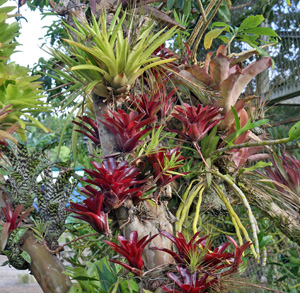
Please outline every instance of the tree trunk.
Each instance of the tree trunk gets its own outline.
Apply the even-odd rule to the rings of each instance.
[[[49,252],[34,236],[32,231],[28,230],[25,234],[22,239],[21,249],[25,251],[30,255],[31,259],[30,270],[44,292],[51,293],[64,293],[68,292],[72,284],[68,276],[62,273],[64,271],[64,267],[60,260]]]
[[[136,207],[133,204],[131,200],[127,200],[124,205],[115,211],[115,216],[124,237],[128,238],[131,231],[137,231],[140,239],[141,238],[146,235],[153,235],[163,230],[165,230],[172,234],[173,232],[173,227],[168,218],[168,211],[165,204],[161,204],[157,206],[153,206],[147,201],[143,202]],[[104,104],[102,98],[93,94],[93,99],[95,114],[99,129],[99,134],[102,152],[103,156],[108,156],[119,151],[114,136],[99,120],[103,120],[103,114],[107,112],[108,105]],[[172,263],[173,261],[172,257],[166,253],[158,251],[150,250],[148,246],[144,251],[143,257],[144,259],[146,268],[151,269],[157,266],[164,264]],[[169,249],[172,249],[172,244],[170,240],[159,235],[151,242],[153,246],[162,247]]]

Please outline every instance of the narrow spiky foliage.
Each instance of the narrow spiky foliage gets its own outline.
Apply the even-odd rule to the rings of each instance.
[[[157,203],[159,196],[160,192],[160,188],[165,186],[180,177],[188,173],[185,172],[177,173],[174,171],[183,166],[183,159],[187,159],[181,155],[179,147],[169,150],[165,148],[161,148],[155,153],[146,156],[147,161],[150,163],[153,169],[153,177],[158,189],[153,193]]]
[[[108,241],[103,241],[112,247],[112,249],[119,253],[127,259],[128,264],[118,261],[110,259],[110,261],[121,265],[136,275],[141,276],[143,273],[143,269],[144,263],[142,258],[142,254],[147,244],[159,234],[154,235],[148,239],[148,235],[145,236],[138,241],[138,235],[137,231],[132,231],[130,234],[129,240],[122,236],[118,236],[118,239],[121,245],[118,245],[112,242]]]
[[[143,119],[152,118],[159,118],[160,120],[166,118],[172,106],[176,99],[176,97],[173,97],[177,89],[174,89],[167,94],[164,85],[158,84],[158,89],[155,93],[150,96],[146,94],[140,95],[139,97],[131,96],[131,100],[134,107],[139,113],[144,114]]]
[[[171,272],[167,273],[167,276],[183,291],[180,291],[169,286],[164,285],[162,288],[165,292],[178,293],[202,293],[207,292],[207,291],[211,286],[217,282],[217,277],[210,278],[210,282],[206,282],[209,276],[210,275],[206,274],[200,276],[200,272],[199,271],[193,272],[195,273],[190,273],[188,269],[177,266],[177,271],[180,276],[180,277]]]
[[[103,124],[114,134],[119,148],[123,152],[130,152],[143,142],[138,140],[144,135],[150,131],[153,128],[148,125],[152,123],[157,119],[155,117],[151,117],[143,120],[144,114],[139,114],[135,111],[131,111],[128,115],[124,110],[119,109],[116,111],[110,111],[111,116],[104,114],[103,116],[106,121],[99,121]],[[145,129],[141,130],[144,126],[148,126]]]
[[[184,103],[183,107],[177,106],[173,108],[178,112],[171,115],[183,123],[184,128],[183,132],[175,130],[171,130],[180,134],[190,140],[194,142],[201,141],[208,132],[211,129],[220,121],[224,118],[220,115],[220,108],[212,106],[207,106],[203,107],[200,103],[197,107],[191,106],[188,104]]]
[[[83,129],[77,130],[76,131],[80,133],[81,133],[89,138],[94,142],[95,146],[95,147],[99,146],[100,142],[99,134],[99,130],[97,124],[94,120],[87,116],[81,116],[83,117],[78,116],[76,117],[82,121],[83,122],[74,121],[74,120],[71,122],[82,128]],[[91,128],[87,127],[90,126]]]
[[[137,177],[141,171],[133,166],[129,167],[127,162],[125,161],[118,164],[114,158],[109,158],[101,164],[94,162],[90,162],[96,170],[88,169],[83,169],[92,179],[83,178],[82,181],[95,185],[99,187],[104,196],[103,200],[106,212],[111,209],[115,209],[121,206],[127,198],[136,198],[142,195],[141,188],[139,187],[133,187],[146,181],[136,180],[136,176]],[[97,190],[91,187],[86,186],[84,192],[86,195],[91,196],[97,192]]]
[[[288,193],[293,192],[300,197],[300,160],[286,152],[282,151],[282,156],[274,154],[271,161],[273,166],[264,168],[264,173],[260,172],[260,174],[267,178],[271,180],[277,189],[283,193]]]
[[[71,202],[71,208],[67,208],[66,210],[73,213],[77,214],[79,216],[72,216],[76,218],[83,220],[91,225],[96,232],[107,235],[109,230],[107,220],[107,216],[104,212],[103,199],[104,195],[100,192],[96,192],[93,196],[83,201],[84,204],[75,203]]]
[[[230,242],[226,242],[213,250],[211,250],[211,242],[207,240],[208,236],[197,238],[200,232],[197,232],[189,242],[187,242],[181,232],[178,232],[178,237],[175,237],[167,231],[162,231],[161,234],[171,240],[175,245],[177,249],[177,253],[168,249],[155,247],[155,249],[166,252],[172,255],[177,264],[180,266],[188,268],[192,271],[196,271],[205,272],[209,274],[214,274],[218,273],[221,275],[227,275],[236,272],[238,265],[242,262],[241,259],[242,254],[250,245],[249,241],[239,247],[234,239],[227,236],[228,239],[232,242],[235,247],[235,254],[224,252],[230,244]]]

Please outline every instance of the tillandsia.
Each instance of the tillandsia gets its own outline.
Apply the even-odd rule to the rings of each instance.
[[[208,235],[197,239],[200,231],[195,234],[188,243],[181,232],[177,232],[178,238],[166,231],[162,231],[161,234],[171,240],[175,245],[177,249],[177,253],[168,249],[155,247],[151,249],[161,250],[172,255],[177,265],[188,268],[191,272],[198,271],[205,272],[208,274],[220,273],[220,275],[227,275],[236,272],[238,267],[241,262],[242,253],[251,245],[248,241],[240,247],[238,245],[234,239],[228,236],[227,237],[233,244],[235,248],[234,254],[226,252],[224,252],[231,243],[227,242],[211,250],[211,240]]]
[[[143,94],[137,97],[131,94],[131,101],[132,105],[139,113],[144,114],[143,119],[152,118],[161,120],[166,118],[176,99],[174,96],[176,89],[174,89],[167,93],[165,86],[159,83],[157,91],[151,92],[151,95]]]
[[[169,184],[173,181],[187,173],[183,173],[176,172],[174,171],[183,166],[183,162],[186,158],[181,155],[180,151],[180,147],[176,148],[169,150],[163,147],[158,149],[155,153],[147,155],[146,160],[150,163],[151,167],[152,165],[154,182],[155,182],[158,188],[154,193],[154,196],[157,202],[159,197],[160,192],[160,188],[165,186]]]
[[[242,262],[241,260],[242,254],[250,245],[248,242],[239,247],[233,238],[228,237],[229,241],[211,250],[211,241],[208,236],[198,238],[200,231],[195,234],[188,243],[180,232],[177,237],[163,230],[161,234],[170,239],[177,247],[178,253],[172,251],[164,248],[150,247],[154,250],[160,250],[171,254],[175,258],[178,275],[174,273],[168,272],[167,275],[182,291],[177,290],[169,285],[163,285],[162,289],[166,292],[207,292],[207,289],[212,289],[219,286],[221,278],[233,274],[237,272],[239,266]],[[145,267],[142,255],[145,248],[158,234],[148,237],[147,235],[138,240],[138,235],[137,231],[132,231],[128,240],[122,236],[117,236],[121,246],[113,242],[104,240],[111,248],[125,258],[129,264],[110,258],[110,261],[121,265],[137,276],[145,277],[149,273],[144,271]],[[225,251],[231,243],[235,246],[234,253],[226,252]]]

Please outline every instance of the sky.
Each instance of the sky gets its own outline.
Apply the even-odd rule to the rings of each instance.
[[[20,36],[16,39],[21,45],[17,47],[18,52],[12,55],[11,60],[16,62],[19,65],[32,67],[34,63],[37,63],[39,58],[43,57],[46,59],[50,58],[50,55],[45,52],[40,48],[44,41],[39,38],[43,38],[47,31],[47,27],[46,29],[45,26],[49,26],[57,17],[53,16],[46,16],[42,21],[42,17],[39,11],[32,11],[24,5],[24,6],[20,8],[20,12],[26,20],[22,18],[20,21],[21,30],[20,31]],[[47,49],[45,45],[42,49]],[[9,6],[13,3],[8,2]]]

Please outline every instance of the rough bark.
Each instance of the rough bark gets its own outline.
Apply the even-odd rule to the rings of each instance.
[[[260,209],[281,231],[285,235],[291,240],[300,245],[300,213],[297,218],[293,216],[274,202],[274,200],[271,195],[255,187],[251,182],[243,181],[239,186],[246,196],[250,203]]]
[[[103,114],[107,114],[108,106],[103,102],[103,98],[100,97],[94,94],[92,95],[93,99],[93,102],[95,114],[99,132],[100,142],[102,153],[103,156],[107,156],[117,152],[119,151],[116,142],[114,135],[101,123],[98,121],[104,121]]]
[[[147,235],[152,236],[163,230],[165,230],[172,234],[173,230],[172,224],[169,222],[166,205],[162,204],[156,207],[146,201],[141,203],[138,207],[133,207],[132,201],[128,200],[125,204],[116,211],[116,218],[124,236],[128,239],[131,231],[137,231],[140,239],[141,238]],[[171,249],[171,242],[165,237],[159,235],[155,238],[154,238],[144,251],[143,256],[145,266],[148,270],[164,264],[173,263],[173,258],[167,253],[155,250],[151,250],[151,247],[162,247]]]
[[[64,271],[64,267],[60,260],[49,252],[47,250],[34,236],[32,231],[28,230],[23,237],[21,248],[29,254],[31,258],[30,270],[44,292],[51,293],[64,293],[68,292],[72,284],[68,276],[62,273]]]

